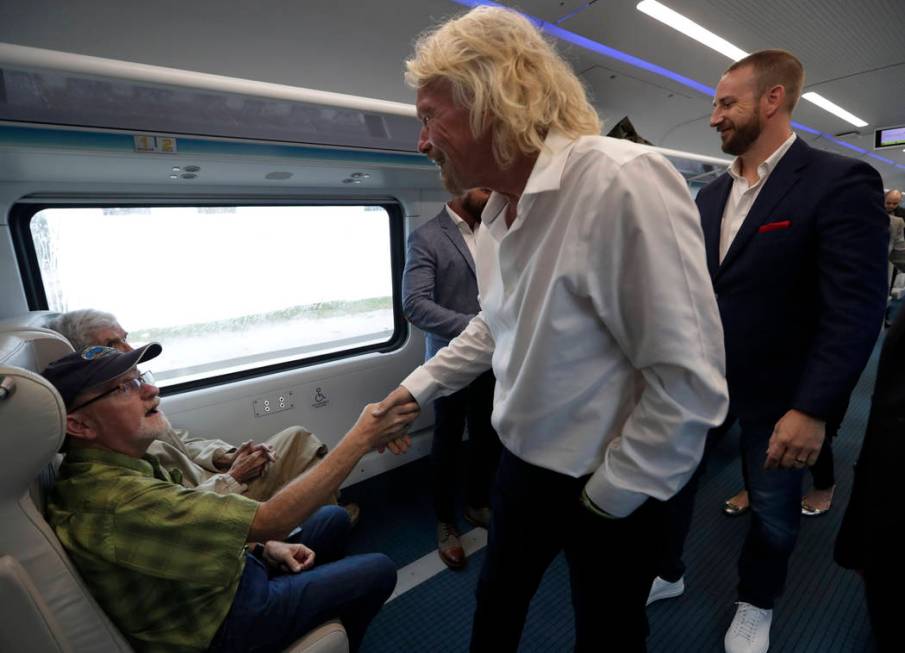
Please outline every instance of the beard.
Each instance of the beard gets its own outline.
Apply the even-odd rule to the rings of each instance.
[[[167,417],[160,411],[156,416],[155,424],[143,424],[140,428],[141,437],[149,441],[163,439],[166,434],[172,431],[172,427]]]
[[[440,167],[440,175],[443,185],[450,194],[458,196],[463,194],[467,189],[461,181],[449,162],[446,156],[439,148],[432,160]]]
[[[473,192],[469,192],[463,196],[462,205],[463,210],[469,214],[476,222],[480,222],[483,210],[487,203],[489,196],[483,194],[477,195]]]
[[[762,125],[759,114],[755,113],[746,123],[732,123],[733,133],[727,140],[722,142],[721,147],[722,151],[728,154],[739,156],[745,153],[757,139],[760,135],[762,131]]]

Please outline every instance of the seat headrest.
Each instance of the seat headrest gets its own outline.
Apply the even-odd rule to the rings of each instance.
[[[16,367],[0,365],[0,374],[9,388],[8,392],[0,401],[0,497],[20,496],[59,449],[64,439],[66,427],[66,410],[61,397],[48,381],[36,373]]]
[[[55,317],[61,314],[55,311],[39,310],[0,319],[0,332],[15,331],[32,328],[47,328],[48,323]]]
[[[71,353],[73,349],[69,342],[60,334],[51,330],[38,327],[19,327],[15,330],[0,331],[0,365],[6,365],[24,368],[36,372],[41,372],[51,362]]]

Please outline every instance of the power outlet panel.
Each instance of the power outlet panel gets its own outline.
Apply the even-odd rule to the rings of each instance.
[[[284,391],[271,394],[257,398],[253,400],[253,406],[255,417],[262,417],[293,408],[293,391]]]

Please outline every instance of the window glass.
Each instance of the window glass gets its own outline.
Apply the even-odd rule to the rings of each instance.
[[[381,206],[169,206],[165,207],[45,208],[33,215],[30,226],[49,309],[60,312],[82,308],[94,308],[113,313],[128,333],[131,345],[158,340],[165,350],[150,366],[161,386],[388,342],[394,334],[389,213]]]

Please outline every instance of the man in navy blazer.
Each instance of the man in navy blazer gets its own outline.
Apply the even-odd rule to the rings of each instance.
[[[437,216],[414,231],[410,236],[402,289],[404,314],[412,324],[425,332],[426,345],[425,360],[429,359],[458,335],[480,310],[474,259],[474,244],[482,212],[490,193],[483,189],[473,189],[450,201]],[[464,427],[467,421],[470,441],[466,491],[465,519],[473,524],[486,528],[490,519],[489,492],[500,451],[499,439],[490,422],[495,380],[491,371],[481,375],[464,389],[434,401],[435,429],[431,455],[433,501],[438,524],[438,552],[445,564],[454,569],[462,568],[467,560],[457,531],[454,507],[457,461]]]
[[[739,561],[739,605],[725,640],[726,651],[767,651],[774,601],[781,593],[799,528],[802,473],[818,459],[827,421],[841,418],[850,394],[871,353],[882,322],[885,304],[888,221],[882,210],[882,181],[876,170],[863,162],[812,148],[792,132],[790,119],[803,83],[803,67],[793,55],[778,49],[754,53],[731,66],[718,82],[710,124],[720,133],[723,151],[737,156],[729,171],[699,191],[696,200],[701,216],[708,263],[724,329],[731,416],[740,421],[743,469],[753,515]]]

